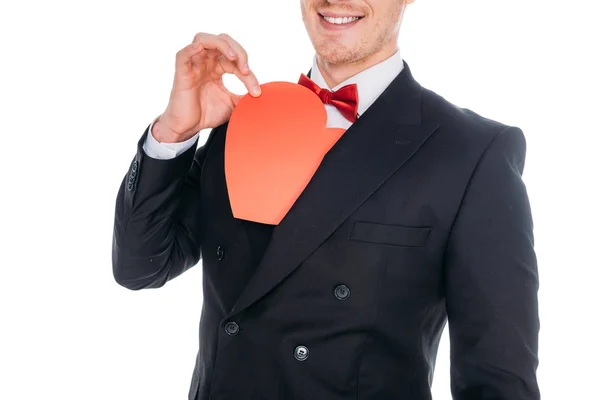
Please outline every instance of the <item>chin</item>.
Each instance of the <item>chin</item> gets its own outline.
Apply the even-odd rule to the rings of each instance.
[[[354,60],[352,56],[348,54],[337,52],[328,52],[324,53],[320,52],[317,52],[321,59],[329,64],[335,64],[333,65],[342,64],[347,64],[353,62]]]
[[[324,35],[319,32],[314,32],[314,35],[310,35],[314,49],[321,59],[331,64],[345,64],[354,62],[360,60],[361,56],[364,51],[365,42],[361,40],[360,35],[355,32],[351,34],[331,36],[326,34]]]
[[[360,60],[360,53],[359,46],[345,46],[339,43],[335,42],[324,41],[314,46],[316,52],[322,60],[330,64],[348,64]]]

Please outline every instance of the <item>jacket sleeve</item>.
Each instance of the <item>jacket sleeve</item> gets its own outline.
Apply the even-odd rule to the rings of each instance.
[[[212,130],[206,143],[196,150],[195,144],[176,158],[164,160],[152,158],[144,153],[143,144],[148,133],[147,128],[137,145],[137,152],[120,186],[116,201],[112,251],[113,274],[117,283],[132,290],[160,287],[199,262],[201,257],[202,237],[202,222],[200,214],[200,178],[206,152],[220,126]]]
[[[532,216],[527,191],[522,179],[527,144],[520,128],[508,127],[496,135],[482,156],[471,178],[450,234],[445,262],[446,305],[449,325],[451,356],[451,383],[454,400],[536,400],[540,398],[536,375],[538,363],[538,273],[534,244]]]

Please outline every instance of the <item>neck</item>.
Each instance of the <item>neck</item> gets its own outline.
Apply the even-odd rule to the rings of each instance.
[[[346,80],[371,67],[387,59],[397,52],[397,43],[393,42],[383,48],[379,51],[370,55],[363,59],[354,62],[337,64],[329,63],[317,54],[317,64],[322,75],[325,81],[330,88],[333,88]]]

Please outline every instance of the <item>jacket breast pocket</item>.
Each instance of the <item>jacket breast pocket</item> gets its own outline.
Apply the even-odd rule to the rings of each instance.
[[[369,243],[410,247],[420,247],[425,246],[429,237],[432,227],[413,227],[397,225],[393,225],[370,222],[362,221],[355,221],[349,236],[350,240]]]

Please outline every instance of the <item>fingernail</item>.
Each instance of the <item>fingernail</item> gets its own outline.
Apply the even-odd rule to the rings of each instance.
[[[246,63],[243,67],[243,71],[245,72],[249,72],[249,65],[247,64]]]
[[[253,89],[253,93],[258,96],[259,95],[261,94],[261,90],[259,86],[255,86]]]
[[[232,57],[235,57],[235,53],[234,53],[233,49],[229,48],[228,50],[228,54]]]

